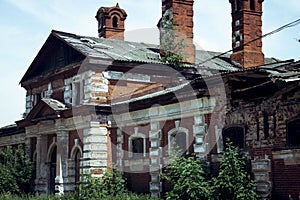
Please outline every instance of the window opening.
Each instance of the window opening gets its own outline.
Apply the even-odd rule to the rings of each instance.
[[[226,143],[228,138],[232,143],[232,145],[239,148],[239,149],[243,149],[245,147],[245,143],[244,140],[245,134],[244,127],[240,126],[235,126],[237,127],[230,127],[223,130],[223,137],[224,147],[226,150],[227,145]]]
[[[115,16],[113,18],[113,28],[118,28],[118,18],[119,17]]]
[[[287,128],[287,146],[292,147],[300,147],[300,119],[298,119],[288,123]]]

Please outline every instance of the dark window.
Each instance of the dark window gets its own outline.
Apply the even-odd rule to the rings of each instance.
[[[113,18],[113,28],[118,28],[118,18],[119,17],[115,16]]]
[[[251,10],[255,10],[255,0],[250,0],[250,8]]]
[[[287,145],[291,147],[300,147],[300,119],[298,119],[288,123],[287,128]]]
[[[39,94],[36,94],[36,105],[42,98],[41,97],[41,93],[37,93]]]
[[[245,147],[244,136],[245,135],[244,131],[244,127],[240,126],[235,126],[237,127],[230,127],[223,130],[223,135],[224,147],[226,150],[226,142],[228,138],[232,143],[232,145],[238,147],[239,149],[243,149]]]
[[[75,105],[79,105],[80,103],[81,97],[80,99],[81,95],[81,90],[80,92],[81,89],[79,81],[78,83],[75,83],[74,85],[75,87],[73,92],[75,92],[74,98],[75,98],[73,101]]]
[[[236,12],[240,11],[241,7],[240,2],[240,0],[235,0],[235,10]]]
[[[55,146],[54,149],[52,151],[50,161],[50,177],[49,182],[50,182],[49,186],[50,190],[50,194],[54,194],[55,192],[55,186],[56,170],[56,161],[57,153],[57,149]]]
[[[259,119],[257,116],[256,121],[256,127],[257,141],[261,140],[260,139],[260,128],[259,123]]]
[[[80,159],[81,155],[79,150],[78,148],[75,154],[75,158],[74,163],[75,161],[74,165],[75,163],[75,184],[77,185],[79,183],[80,179]]]
[[[273,116],[273,130],[274,128],[273,133],[276,138],[277,123],[276,113],[274,113]]]
[[[263,113],[264,127],[264,136],[266,140],[269,136],[269,125],[268,118],[269,120],[268,115],[268,114],[265,110]]]
[[[132,140],[132,149],[133,157],[135,158],[139,158],[143,157],[144,151],[144,139],[142,138],[136,138]]]

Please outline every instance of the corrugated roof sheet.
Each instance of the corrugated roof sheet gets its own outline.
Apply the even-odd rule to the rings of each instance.
[[[54,34],[59,37],[79,51],[88,56],[101,59],[107,59],[116,61],[133,62],[145,63],[162,64],[160,57],[158,45],[134,42],[125,41],[94,37],[87,36],[83,36],[61,32],[53,31]],[[226,72],[244,70],[239,67],[232,64],[229,53],[223,54],[219,52],[208,51],[200,50],[196,50],[196,61],[195,65],[198,70],[199,74],[203,76],[210,76],[220,72]],[[279,60],[272,58],[265,58],[265,65],[276,64]]]
[[[109,59],[117,61],[133,62],[165,64],[161,62],[158,45],[125,41],[109,39],[86,36],[82,36],[60,32],[53,31],[53,33],[87,56],[95,57],[101,59]],[[226,54],[207,62],[206,62],[198,68],[204,73],[211,70],[224,71],[234,71],[238,68],[231,64],[230,59],[230,54]],[[196,50],[196,65],[204,61],[216,56],[221,53],[201,50]]]

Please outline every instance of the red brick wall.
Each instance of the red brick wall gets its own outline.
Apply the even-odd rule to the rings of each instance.
[[[273,191],[274,191],[272,199],[277,200],[288,200],[289,198],[288,199],[289,194],[291,194],[293,199],[298,199],[298,198],[300,194],[300,165],[284,165],[284,161],[282,160],[275,160],[274,159],[272,169],[273,167]]]
[[[254,0],[255,8],[251,9],[250,5],[250,1],[240,1],[240,10],[236,10],[236,5],[235,0],[231,0],[232,8],[232,37],[234,38],[232,44],[233,50],[233,54],[231,55],[231,59],[245,67],[251,67],[260,65],[264,64],[264,56],[262,52],[262,39],[260,38],[262,35],[262,2],[259,0]],[[240,35],[237,34],[237,31],[239,31]],[[236,46],[239,42],[240,46]],[[239,23],[237,24],[238,19]],[[254,41],[252,40],[257,39]]]

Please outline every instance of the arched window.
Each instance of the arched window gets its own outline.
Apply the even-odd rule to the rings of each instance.
[[[50,171],[50,175],[49,184],[50,194],[54,194],[55,192],[55,185],[56,171],[56,167],[57,151],[57,147],[55,147],[57,146],[53,147],[50,158],[50,167],[49,165]]]
[[[245,138],[244,140],[245,134],[245,128],[242,126],[234,126],[230,127],[223,129],[223,134],[222,132],[224,148],[225,150],[227,145],[226,142],[228,138],[232,143],[232,145],[238,147],[240,149],[246,148],[245,147]]]
[[[250,8],[251,10],[255,10],[255,0],[250,0]]]
[[[187,150],[186,138],[186,134],[181,132],[182,133],[177,133],[173,135],[172,134],[172,139],[171,139],[173,147],[174,148],[182,153],[186,152]]]
[[[36,178],[37,168],[37,153],[36,150],[33,154],[32,163],[33,168],[32,166],[32,172],[33,180],[37,179]]]
[[[74,159],[74,163],[75,179],[75,185],[77,185],[80,181],[80,163],[81,153],[79,149],[77,149],[75,153]]]
[[[300,147],[300,119],[298,119],[288,122],[287,127],[287,146],[292,147]]]
[[[184,154],[188,152],[188,147],[189,149],[188,142],[188,129],[182,127],[178,127],[178,128],[173,129],[168,132],[168,140],[169,154],[176,153]]]
[[[114,16],[112,20],[113,26],[113,28],[118,28],[118,17],[116,16]]]

